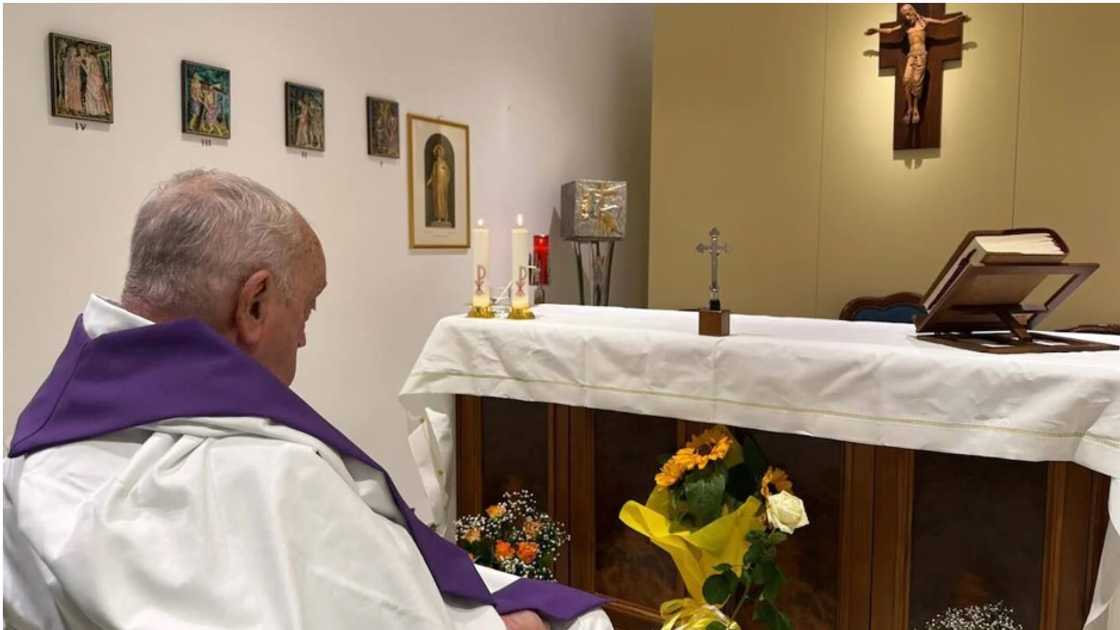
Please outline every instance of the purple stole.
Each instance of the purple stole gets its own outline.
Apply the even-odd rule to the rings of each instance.
[[[521,579],[491,595],[466,552],[429,529],[405,502],[386,471],[265,368],[199,320],[179,320],[105,334],[90,340],[79,316],[68,343],[47,378],[18,419],[8,456],[15,457],[165,419],[185,417],[262,417],[315,437],[344,456],[349,456],[383,473],[394,501],[441,594],[495,607],[501,614],[528,609],[555,620],[569,620],[605,604],[605,599],[555,583]]]

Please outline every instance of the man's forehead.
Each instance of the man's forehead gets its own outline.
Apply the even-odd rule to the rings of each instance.
[[[320,272],[317,277],[315,286],[316,290],[315,295],[319,295],[326,289],[327,285],[327,279],[326,274],[325,265],[323,265]]]
[[[320,243],[316,237],[314,243],[313,250],[310,257],[312,261],[312,279],[316,295],[320,293],[326,288],[327,282],[327,272],[325,254]]]

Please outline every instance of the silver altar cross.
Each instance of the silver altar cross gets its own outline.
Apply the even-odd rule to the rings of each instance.
[[[713,227],[708,234],[710,239],[709,244],[700,243],[696,247],[696,252],[709,254],[711,259],[711,282],[709,288],[709,310],[717,311],[721,310],[721,306],[719,293],[718,272],[718,261],[720,254],[727,253],[729,250],[728,244],[719,242],[720,233],[717,227]]]

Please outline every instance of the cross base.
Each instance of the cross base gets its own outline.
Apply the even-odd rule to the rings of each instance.
[[[699,312],[699,334],[705,336],[714,336],[721,337],[730,335],[730,310],[719,310],[701,309]]]

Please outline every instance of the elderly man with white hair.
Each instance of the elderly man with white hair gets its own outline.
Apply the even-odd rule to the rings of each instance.
[[[183,172],[155,190],[140,208],[132,237],[130,264],[120,304],[92,295],[48,378],[20,416],[4,468],[4,611],[7,628],[224,628],[389,629],[610,628],[599,598],[561,585],[521,579],[474,565],[466,554],[417,520],[384,470],[290,390],[298,349],[305,345],[305,324],[327,283],[324,250],[310,225],[291,204],[251,180],[218,171]]]

